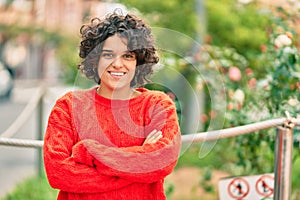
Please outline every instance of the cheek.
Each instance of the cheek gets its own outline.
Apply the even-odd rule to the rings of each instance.
[[[135,63],[129,66],[128,65],[129,74],[130,72],[132,79],[134,77],[136,70],[137,67]]]
[[[100,72],[98,69],[98,76],[101,80],[102,78],[103,72]]]
[[[127,66],[128,70],[133,71],[135,71],[137,66],[136,67],[137,63],[136,61],[132,62],[131,62],[127,64]]]
[[[98,65],[98,73],[99,77],[101,77],[105,70],[105,67]]]
[[[100,78],[101,76],[106,69],[109,65],[110,63],[103,61],[101,61],[99,60],[97,68],[99,76]]]
[[[135,77],[136,73],[136,66],[135,68],[129,71],[129,77],[131,78],[129,78],[131,82]]]

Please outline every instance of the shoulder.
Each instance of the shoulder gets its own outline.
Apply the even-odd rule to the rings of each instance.
[[[74,113],[76,113],[81,112],[82,108],[86,105],[84,101],[88,101],[86,99],[89,95],[91,93],[90,90],[77,90],[75,91],[69,91],[67,92],[57,99],[54,105],[51,110],[49,118],[49,122],[54,120],[54,121],[58,123],[60,121],[69,121],[70,118],[74,117]],[[79,101],[75,99],[80,99],[80,101]]]
[[[92,89],[88,89],[86,90],[79,90],[69,91],[64,94],[56,100],[55,106],[63,107],[67,107],[73,104],[75,100],[76,101],[82,101],[92,95],[93,90]]]
[[[143,88],[139,88],[139,92],[140,90],[142,93],[143,98],[147,101],[148,101],[152,104],[159,104],[163,103],[170,104],[174,104],[174,102],[170,97],[169,95],[168,95],[164,92],[156,90],[150,90]]]
[[[144,88],[137,88],[136,90],[142,93],[142,95],[152,99],[162,99],[171,100],[171,98],[164,92],[156,90],[151,90]]]

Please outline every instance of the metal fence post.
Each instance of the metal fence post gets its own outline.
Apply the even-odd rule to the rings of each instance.
[[[293,125],[291,126],[287,126],[279,127],[277,128],[275,154],[275,175],[274,196],[274,200],[289,200],[291,195],[291,182],[292,160],[293,138]]]
[[[40,99],[39,100],[37,110],[37,139],[39,140],[43,140],[43,131],[44,133],[43,124],[43,119],[44,107],[43,103],[45,91],[45,87],[42,86],[41,89],[42,94]],[[38,172],[38,176],[41,177],[43,176],[43,161],[42,152],[42,148],[38,148],[37,168]]]

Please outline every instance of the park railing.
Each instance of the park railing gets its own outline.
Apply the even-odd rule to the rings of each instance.
[[[240,135],[253,133],[260,130],[276,127],[277,128],[276,137],[276,147],[274,155],[275,156],[274,171],[275,184],[274,187],[274,200],[286,200],[290,199],[291,193],[291,182],[292,160],[294,126],[300,126],[300,119],[291,118],[287,112],[286,117],[282,118],[268,120],[236,127],[218,130],[199,133],[190,134],[182,136],[182,143],[187,143],[189,144],[238,136]],[[22,112],[14,122],[10,126],[7,130],[0,134],[0,145],[5,145],[19,147],[37,148],[39,153],[38,160],[38,165],[39,175],[43,174],[42,152],[44,131],[43,126],[44,121],[43,116],[44,109],[43,104],[43,100],[46,93],[46,87],[41,86],[32,97]],[[36,139],[18,139],[13,137],[20,129],[22,125],[26,122],[35,110],[37,110],[38,130],[38,134]]]

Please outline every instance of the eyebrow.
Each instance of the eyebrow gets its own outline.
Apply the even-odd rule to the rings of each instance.
[[[102,52],[111,52],[109,53],[114,52],[113,50],[105,49],[103,49]],[[122,52],[124,53],[133,53],[131,51],[127,50],[125,51]]]
[[[114,52],[112,50],[104,49],[101,51],[110,52]]]

